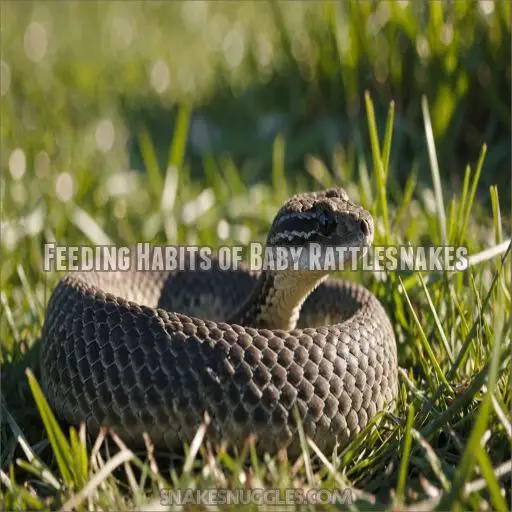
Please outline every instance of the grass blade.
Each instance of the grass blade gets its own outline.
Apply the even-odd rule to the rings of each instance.
[[[490,186],[490,192],[493,215],[493,221],[495,233],[495,240],[498,245],[502,240],[502,225],[501,212],[500,208],[498,190],[496,186]]]
[[[274,140],[272,164],[272,184],[274,192],[280,197],[285,197],[288,195],[287,188],[287,183],[285,177],[285,142],[282,135],[278,135]]]
[[[459,210],[458,212],[460,217],[464,218],[464,210],[467,203],[467,195],[469,190],[469,186],[471,174],[471,168],[468,163],[466,167],[464,178]],[[462,223],[458,221],[457,225],[457,229],[454,235],[454,244],[460,243],[462,239]]]
[[[151,139],[150,133],[146,125],[143,125],[139,133],[139,142],[140,150],[146,172],[148,176],[150,190],[151,190],[153,197],[159,197],[163,186],[161,173],[155,148]]]
[[[463,219],[461,227],[459,234],[458,243],[461,244],[465,240],[467,228],[471,211],[476,194],[478,184],[485,157],[487,151],[487,147],[484,143],[481,152],[475,173],[471,187],[471,190],[465,208],[463,215]],[[464,203],[460,206],[464,207]]]
[[[487,483],[489,492],[494,509],[500,512],[505,512],[509,510],[509,508],[502,495],[500,486],[495,471],[489,458],[483,448],[479,447],[476,457],[480,468],[481,473]],[[464,490],[466,493],[467,487],[467,483]]]
[[[427,353],[430,361],[432,363],[434,371],[440,381],[453,393],[453,391],[440,366],[434,354],[421,324],[408,295],[403,285],[401,278],[399,276],[399,281],[401,286],[407,303],[419,332],[419,336],[423,347]]]
[[[73,461],[71,448],[51,410],[49,405],[44,396],[40,387],[30,369],[26,369],[26,373],[33,396],[42,419],[56,459],[63,480],[70,485],[74,484],[73,471]]]
[[[128,450],[124,450],[111,457],[101,469],[87,484],[80,492],[76,494],[62,506],[62,511],[68,511],[77,508],[83,500],[90,496],[97,487],[119,466],[129,461],[133,458],[133,453]]]
[[[431,312],[438,332],[441,338],[442,342],[451,363],[453,363],[454,359],[445,333],[438,315],[423,277],[419,271],[417,274],[416,274],[419,280],[427,299],[429,306]]]
[[[414,406],[411,404],[408,411],[406,428],[403,448],[396,493],[396,499],[398,503],[403,503],[404,499],[404,493],[409,462],[412,440],[411,430],[414,418]]]
[[[381,216],[384,227],[384,244],[389,243],[390,237],[389,219],[388,212],[386,188],[387,171],[384,167],[381,156],[376,123],[374,107],[369,92],[365,91],[365,100],[367,112],[368,125],[370,136],[371,146],[377,186],[377,194],[381,210]],[[394,108],[390,107],[387,124],[389,125],[394,115]],[[389,135],[388,151],[390,150],[391,142],[391,133]],[[389,130],[391,132],[391,127]]]
[[[383,149],[382,161],[384,173],[384,181],[386,181],[389,173],[389,164],[391,149],[392,136],[394,121],[395,102],[391,100],[390,104],[386,125],[384,140]]]
[[[187,104],[185,104],[180,107],[175,127],[169,154],[168,163],[168,168],[173,166],[182,171],[186,151],[190,120],[191,118],[191,107]]]
[[[448,244],[446,226],[446,216],[444,206],[439,169],[435,145],[430,115],[426,96],[422,96],[422,106],[427,144],[430,162],[431,172],[432,175],[438,220],[442,243],[445,245]]]

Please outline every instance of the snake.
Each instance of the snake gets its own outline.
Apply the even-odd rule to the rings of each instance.
[[[378,412],[392,408],[399,390],[396,340],[389,317],[380,301],[365,286],[337,278],[329,268],[308,268],[307,263],[299,263],[296,268],[254,270],[245,266],[226,271],[216,258],[206,272],[196,267],[194,257],[187,257],[178,269],[140,269],[133,265],[127,270],[101,271],[69,271],[59,281],[50,298],[42,331],[41,372],[42,388],[58,418],[71,424],[85,423],[88,433],[96,433],[105,426],[130,445],[141,446],[146,434],[159,450],[173,452],[192,442],[202,424],[207,426],[205,435],[213,442],[242,447],[251,439],[258,453],[275,453],[283,448],[299,453],[304,439],[310,438],[325,454],[344,447],[368,426]],[[265,247],[355,247],[365,251],[373,242],[374,226],[372,214],[351,200],[341,187],[297,194],[284,201],[268,231]]]

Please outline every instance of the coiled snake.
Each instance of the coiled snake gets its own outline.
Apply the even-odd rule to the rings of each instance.
[[[390,322],[380,302],[365,287],[327,277],[328,272],[316,270],[265,270],[259,276],[246,270],[222,271],[217,264],[208,272],[182,270],[177,272],[147,271],[69,273],[61,279],[49,302],[43,330],[42,386],[55,411],[73,425],[85,420],[89,431],[95,432],[103,425],[113,428],[128,444],[139,445],[145,431],[156,446],[171,451],[192,440],[206,413],[211,419],[207,435],[239,446],[253,433],[258,452],[273,452],[280,447],[298,450],[297,417],[301,419],[305,434],[327,453],[337,444],[343,446],[365,427],[374,415],[395,400],[397,389],[396,341]],[[369,213],[349,200],[343,189],[331,189],[320,192],[300,194],[289,199],[277,214],[267,238],[267,246],[305,246],[313,242],[327,246],[369,246],[373,240],[373,221]]]

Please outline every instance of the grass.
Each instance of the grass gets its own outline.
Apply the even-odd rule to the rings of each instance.
[[[487,4],[436,4],[423,11],[419,3],[325,4],[254,3],[239,11],[227,2],[190,12],[180,4],[123,5],[75,4],[2,4],[2,62],[9,67],[9,88],[2,96],[0,338],[2,373],[0,460],[1,501],[3,509],[159,509],[166,489],[207,488],[327,489],[353,492],[353,509],[470,510],[508,510],[511,497],[511,335],[510,174],[510,10],[498,1],[490,13]],[[163,457],[151,449],[136,454],[111,432],[89,440],[84,428],[69,428],[57,422],[38,385],[38,344],[47,300],[59,276],[42,272],[42,242],[131,244],[140,241],[218,245],[262,240],[275,213],[286,197],[294,192],[341,185],[376,218],[376,244],[466,245],[471,256],[469,269],[460,273],[356,274],[349,276],[368,285],[387,309],[398,341],[400,389],[395,411],[379,415],[359,437],[338,453],[324,454],[302,435],[303,454],[295,461],[282,454],[258,458],[249,442],[241,454],[207,444],[202,428],[181,456]],[[217,38],[215,30],[196,23],[205,17],[235,40],[245,40],[245,53],[235,67],[237,45]],[[38,44],[47,37],[47,56],[37,61]],[[332,111],[345,121],[347,133],[332,124]],[[86,29],[96,23],[103,27],[102,40]],[[166,67],[173,79],[161,90]],[[204,42],[197,34],[209,31],[211,39]],[[438,40],[451,32],[451,44]],[[25,26],[23,37],[12,26]]]

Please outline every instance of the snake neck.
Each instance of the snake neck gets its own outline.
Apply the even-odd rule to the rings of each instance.
[[[290,271],[266,271],[262,273],[253,291],[244,304],[229,318],[227,322],[250,327],[290,330],[296,327],[301,307],[308,295],[327,277],[327,273],[308,271]]]

